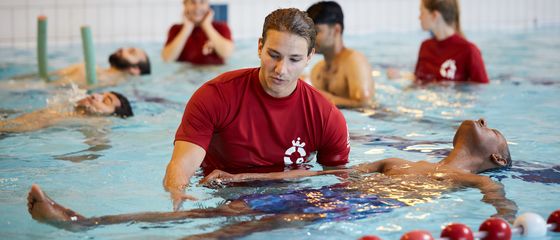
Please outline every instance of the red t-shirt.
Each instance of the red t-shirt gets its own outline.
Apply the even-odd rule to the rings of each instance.
[[[187,40],[187,41],[178,58],[176,61],[183,62],[190,62],[190,63],[203,65],[210,64],[224,64],[224,60],[217,55],[217,53],[213,52],[205,56],[202,51],[203,47],[208,40],[208,38],[201,27],[195,26]],[[220,22],[213,22],[212,24],[219,34],[225,38],[231,41],[231,33],[229,28],[226,23]],[[182,28],[184,24],[176,24],[171,27],[168,33],[168,37],[166,43],[166,45],[170,43],[178,34]]]
[[[415,71],[416,80],[427,81],[454,81],[488,83],[489,81],[480,51],[474,44],[457,34],[455,34],[444,40],[438,41],[434,38],[424,41],[420,48],[419,55]]]
[[[350,149],[346,122],[340,111],[311,86],[299,79],[294,92],[289,96],[282,98],[275,98],[267,94],[259,82],[259,68],[251,68],[227,72],[206,83],[195,92],[187,104],[181,123],[176,133],[175,141],[186,141],[195,144],[207,150],[202,166],[207,174],[214,169],[221,169],[235,172],[241,169],[246,172],[253,168],[284,169],[285,166],[294,167],[311,161],[315,151],[318,164],[329,166],[343,165],[347,163]]]

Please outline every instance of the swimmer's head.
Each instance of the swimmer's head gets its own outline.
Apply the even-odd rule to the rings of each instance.
[[[421,0],[420,12],[420,16],[419,16],[423,30],[427,31],[432,29],[433,25],[437,18],[441,18],[446,24],[453,27],[457,33],[462,35],[460,20],[460,8],[458,0]]]
[[[190,21],[197,25],[201,23],[207,14],[210,9],[210,6],[208,0],[183,0],[184,12],[184,16],[188,18]]]
[[[97,93],[92,94],[85,98],[80,100],[76,104],[76,111],[83,114],[92,115],[107,116],[114,115],[123,118],[134,116],[128,99],[121,94],[116,92],[106,92],[101,94]]]
[[[341,26],[341,31],[345,30],[344,29],[344,25],[343,21],[344,17],[341,6],[337,3],[333,1],[323,1],[316,3],[311,6],[307,9],[307,13],[309,17],[313,20],[314,24],[325,24],[333,26],[333,25],[338,24]]]
[[[463,121],[456,133],[453,140],[454,149],[463,149],[474,157],[484,160],[480,164],[477,172],[481,172],[500,168],[509,167],[512,165],[512,160],[507,141],[503,135],[498,130],[489,128],[485,119],[480,119],[476,121],[471,120]]]
[[[295,8],[288,8],[286,9],[279,9],[274,11],[267,16],[264,23],[263,28],[262,35],[260,41],[263,45],[266,42],[267,36],[269,30],[275,30],[281,32],[285,32],[289,33],[294,34],[305,39],[308,45],[307,51],[308,55],[312,53],[314,48],[316,33],[315,27],[312,19],[307,16],[307,13]]]
[[[121,48],[116,51],[109,56],[109,62],[111,66],[122,71],[127,72],[133,75],[147,75],[151,73],[151,66],[150,61],[148,56],[142,49],[138,48]]]

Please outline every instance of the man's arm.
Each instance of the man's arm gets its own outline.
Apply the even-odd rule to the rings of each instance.
[[[187,199],[190,200],[196,200],[194,197],[184,194],[184,190],[188,185],[191,178],[200,166],[205,156],[206,152],[202,147],[192,143],[184,141],[176,141],[171,159],[167,167],[165,176],[163,182],[164,188],[171,193],[172,201],[173,199],[173,207],[175,211],[179,209],[183,201]]]
[[[372,77],[372,70],[366,57],[360,53],[353,50],[346,61],[342,61],[340,68],[338,68],[345,72],[345,77],[348,83],[348,94],[349,98],[344,98],[337,96],[333,96],[332,100],[333,100],[336,106],[345,107],[363,107],[368,105],[371,101],[374,95],[374,83]]]
[[[183,24],[181,29],[177,35],[175,36],[173,40],[166,44],[162,51],[161,57],[165,62],[176,61],[185,46],[188,38],[192,32],[194,28],[194,24],[185,16],[184,17]]]
[[[497,213],[494,216],[502,217],[512,223],[515,218],[518,208],[515,202],[511,200],[506,198],[504,188],[502,184],[494,181],[487,176],[483,176],[472,174],[468,174],[466,175],[457,177],[460,181],[464,181],[463,184],[480,189],[480,190],[483,195],[482,201],[489,204],[493,205],[496,209]]]
[[[214,16],[214,10],[209,10],[209,11],[201,23],[201,27],[205,33],[211,43],[212,48],[214,49],[218,56],[224,60],[230,57],[233,51],[234,47],[233,42],[226,38],[221,35],[214,27],[212,23]]]

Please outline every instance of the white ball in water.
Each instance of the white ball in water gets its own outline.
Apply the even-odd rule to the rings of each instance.
[[[541,237],[546,235],[547,229],[547,224],[543,218],[539,215],[535,213],[527,212],[517,217],[514,223],[514,228],[521,227],[523,236],[534,237]]]

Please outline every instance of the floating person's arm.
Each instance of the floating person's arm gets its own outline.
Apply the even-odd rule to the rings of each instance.
[[[170,29],[168,37],[175,35],[173,39],[168,39],[166,44],[162,51],[161,56],[164,62],[169,62],[177,60],[183,49],[184,48],[188,38],[192,32],[194,28],[194,23],[189,20],[185,15],[183,18],[183,24],[178,33],[175,34],[176,29],[175,26]]]
[[[495,207],[497,212],[494,216],[503,218],[512,223],[515,218],[518,208],[515,202],[511,200],[506,198],[506,194],[504,188],[502,184],[494,181],[487,176],[483,176],[471,174],[467,174],[458,176],[459,181],[463,181],[463,185],[464,184],[471,187],[475,187],[479,189],[483,195],[482,201],[486,203],[490,204]]]
[[[224,60],[228,59],[231,55],[234,49],[234,45],[232,41],[225,37],[217,30],[216,30],[212,24],[214,17],[214,11],[210,9],[201,24],[201,27],[208,37],[209,41],[206,45],[211,44],[208,46],[204,46],[206,50],[203,50],[203,53],[207,54],[212,53],[206,49],[214,49],[218,56]]]
[[[376,172],[383,173],[391,168],[396,165],[403,166],[410,162],[406,160],[398,158],[386,158],[388,159],[384,159],[372,162],[363,163],[352,167],[355,170],[365,173],[374,173]]]
[[[217,180],[227,182],[238,182],[257,181],[274,180],[295,179],[314,176],[322,175],[339,174],[343,174],[348,173],[352,169],[336,169],[332,170],[316,171],[306,170],[296,169],[298,170],[293,170],[281,172],[261,173],[247,173],[233,174],[220,170],[215,170],[200,181],[200,184],[206,184]]]
[[[173,207],[176,212],[180,208],[183,200],[195,200],[197,199],[184,193],[184,191],[188,186],[191,178],[200,166],[205,156],[206,152],[202,147],[192,143],[184,141],[176,141],[171,159],[166,169],[166,173],[163,182],[164,187],[166,191],[170,192],[173,203]]]

